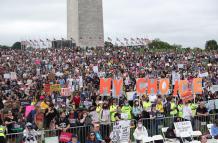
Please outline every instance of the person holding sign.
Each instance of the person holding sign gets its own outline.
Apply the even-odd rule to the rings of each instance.
[[[137,127],[134,132],[133,135],[136,141],[136,143],[144,143],[144,139],[148,137],[148,133],[146,128],[143,126],[142,121],[143,120],[139,120],[138,123]]]

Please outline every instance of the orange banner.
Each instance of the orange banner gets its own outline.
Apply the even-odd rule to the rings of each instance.
[[[157,79],[148,79],[148,95],[153,94],[157,94]],[[153,93],[152,91],[153,88]]]
[[[203,90],[202,85],[202,78],[196,78],[194,79],[193,80],[193,94],[202,94]]]
[[[105,94],[106,91],[106,94],[110,94],[111,88],[111,78],[105,78],[107,79],[101,78],[100,81],[100,93],[101,95]]]
[[[136,84],[136,91],[138,95],[141,95],[146,93],[146,86],[145,88],[146,83],[146,79],[144,78],[138,78]],[[143,86],[143,87],[142,88],[142,86]]]
[[[113,82],[114,92],[116,96],[120,96],[121,92],[122,92],[123,84],[123,79],[118,79],[120,80],[113,80]]]
[[[169,91],[169,79],[160,79],[159,82],[159,86],[160,94],[163,95],[167,95]]]

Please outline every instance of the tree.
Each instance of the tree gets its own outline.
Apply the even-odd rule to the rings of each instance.
[[[153,40],[151,43],[148,44],[149,49],[159,49],[163,50],[174,49],[177,47],[173,46],[166,42],[164,42],[158,39]]]
[[[218,46],[216,41],[214,40],[210,40],[206,42],[205,47],[206,50],[218,50]]]
[[[11,48],[14,49],[21,49],[21,43],[19,42],[15,42]]]

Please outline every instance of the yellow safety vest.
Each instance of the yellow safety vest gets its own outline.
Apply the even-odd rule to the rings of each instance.
[[[132,109],[131,106],[123,106],[121,110],[122,112],[123,113],[128,115],[128,120],[131,120],[132,119],[131,114]]]
[[[176,104],[172,102],[170,103],[171,105],[171,109],[172,111],[170,113],[171,116],[175,116],[177,113]]]
[[[197,104],[192,103],[190,104],[189,105],[192,111],[192,115],[195,116],[196,116],[196,110],[198,106]]]
[[[115,121],[115,117],[114,116],[116,112],[117,108],[117,106],[113,105],[111,105],[110,108],[110,113],[111,121],[114,122]]]
[[[145,101],[144,103],[143,101],[143,109],[146,110],[152,107],[150,106],[152,105],[150,101],[149,102]]]
[[[5,137],[5,127],[4,126],[0,126],[0,137]]]
[[[183,106],[184,105],[180,104],[178,106],[179,113],[178,111],[178,116],[182,118],[183,116]]]

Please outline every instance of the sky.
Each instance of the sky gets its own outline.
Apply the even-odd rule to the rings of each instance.
[[[204,47],[206,41],[212,39],[218,40],[218,0],[103,0],[105,41],[109,36],[113,39],[120,38],[120,39],[134,37],[146,38],[153,39],[158,38],[164,41],[166,41],[172,44],[180,44],[186,47]],[[32,39],[59,38],[63,37],[66,38],[67,32],[67,9],[66,0],[0,0],[0,45],[11,45],[16,41],[27,40]]]

